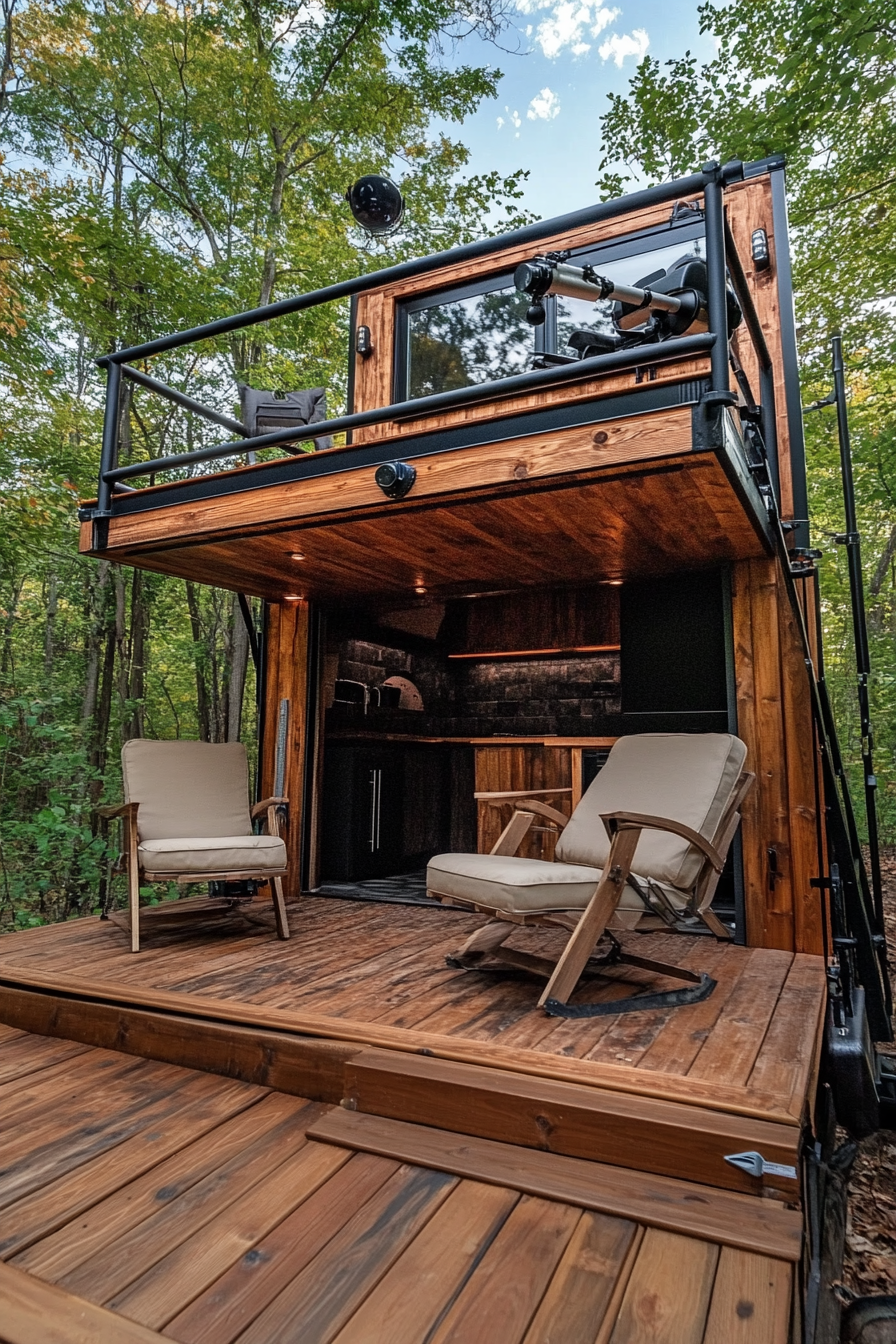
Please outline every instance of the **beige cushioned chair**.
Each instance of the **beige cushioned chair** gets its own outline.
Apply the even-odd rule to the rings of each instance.
[[[489,953],[536,970],[548,967],[549,983],[539,1002],[565,1004],[606,927],[633,928],[646,917],[678,929],[699,918],[720,938],[732,936],[709,908],[729,846],[740,822],[739,808],[755,777],[743,770],[747,747],[731,734],[646,734],[620,738],[568,821],[562,813],[522,793],[513,798],[515,813],[490,854],[440,854],[430,861],[426,875],[429,895],[494,915],[450,960],[451,965],[478,966]],[[560,923],[573,932],[557,966],[501,948],[517,924]],[[537,815],[560,829],[554,862],[516,857],[514,851]],[[667,972],[694,978],[672,967]]]
[[[277,808],[286,804],[287,799],[268,799],[250,808],[246,748],[240,743],[212,744],[194,741],[156,741],[137,739],[127,742],[121,750],[125,803],[122,807],[99,809],[104,816],[122,816],[124,828],[124,855],[128,873],[131,949],[139,951],[139,890],[141,882],[254,881],[271,885],[279,938],[290,937],[281,882],[287,870],[286,846],[279,835]],[[269,834],[253,834],[253,821],[260,816],[265,818]]]

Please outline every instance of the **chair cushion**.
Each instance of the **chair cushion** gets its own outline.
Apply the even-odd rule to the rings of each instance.
[[[138,860],[141,867],[148,872],[183,873],[249,873],[287,868],[286,848],[282,839],[273,836],[231,835],[230,836],[182,837],[143,841],[138,848]]]
[[[195,741],[161,741],[133,739],[122,747],[122,765],[126,801],[139,803],[138,831],[141,842],[175,838],[204,837],[249,837],[252,831],[248,789],[248,765],[245,747],[240,743],[212,744]]]
[[[620,738],[613,747],[606,762],[583,797],[555,847],[559,862],[601,868],[607,861],[610,842],[600,816],[615,811],[641,812],[684,823],[711,841],[733,795],[746,758],[746,746],[732,734],[643,734]],[[636,852],[636,872],[685,891],[697,881],[703,856],[685,840],[661,831],[643,831]]]
[[[509,856],[482,854],[441,854],[430,860],[427,870],[427,889],[457,899],[471,901],[490,909],[522,913],[585,908],[601,876],[600,871],[590,867]]]
[[[431,859],[427,871],[427,890],[456,899],[470,901],[489,909],[519,914],[584,909],[594,892],[601,875],[600,870],[575,865],[506,856],[474,854],[443,854]],[[636,890],[626,883],[609,927],[634,929],[642,916],[650,913]],[[687,894],[663,884],[663,890],[673,905],[681,911],[687,903]]]

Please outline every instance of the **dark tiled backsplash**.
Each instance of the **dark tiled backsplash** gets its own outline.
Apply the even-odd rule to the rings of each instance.
[[[598,720],[620,714],[619,654],[615,652],[577,658],[449,661],[434,654],[413,654],[361,641],[351,641],[342,647],[338,676],[376,686],[395,673],[410,678],[422,693],[425,714],[371,709],[366,717],[366,726],[440,736],[535,735],[600,735]],[[357,707],[336,706],[338,719],[357,722]]]

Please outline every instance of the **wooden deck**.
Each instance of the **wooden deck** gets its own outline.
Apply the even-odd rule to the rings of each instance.
[[[446,968],[444,959],[483,918],[458,911],[309,898],[290,906],[291,939],[286,944],[273,939],[269,904],[259,904],[254,926],[234,919],[221,924],[184,923],[179,930],[147,931],[145,951],[132,956],[120,927],[92,918],[0,937],[0,979],[44,976],[57,987],[71,975],[98,988],[145,992],[144,1003],[159,1002],[158,993],[188,995],[190,1012],[209,1004],[255,1007],[255,1025],[289,1016],[294,1028],[384,1048],[433,1049],[449,1058],[515,1068],[571,1082],[591,1081],[781,1120],[799,1120],[810,1090],[824,991],[823,959],[764,949],[749,949],[700,937],[628,935],[640,953],[709,972],[719,984],[709,999],[692,1007],[575,1021],[548,1017],[534,1007],[536,981],[521,972],[464,972]],[[612,980],[588,979],[572,1000],[618,998],[650,978],[644,972],[619,968]],[[556,937],[551,930],[525,930],[511,939],[511,946],[545,948]]]
[[[444,1130],[356,1113],[249,1083],[4,1027],[0,1029],[0,1111],[4,1116],[3,1169],[0,1173],[0,1335],[7,1344],[148,1344],[166,1339],[192,1344],[481,1344],[641,1344],[787,1344],[795,1263],[800,1251],[800,1215],[777,1202],[487,1140],[458,1140]],[[83,938],[115,948],[111,930],[86,924],[50,932],[58,954],[67,933],[88,957]],[[245,957],[248,941],[238,937],[229,951]],[[266,944],[249,939],[263,967]],[[40,946],[29,934],[21,946]]]

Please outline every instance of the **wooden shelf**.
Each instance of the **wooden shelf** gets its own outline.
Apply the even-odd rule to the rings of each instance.
[[[479,652],[452,653],[448,655],[450,660],[489,661],[535,658],[558,657],[620,651],[620,644],[610,644],[588,645],[558,648]]]

